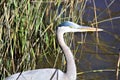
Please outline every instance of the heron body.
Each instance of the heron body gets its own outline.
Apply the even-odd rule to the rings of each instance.
[[[70,49],[66,44],[63,37],[64,33],[69,32],[87,32],[91,31],[89,32],[99,31],[103,31],[103,29],[98,29],[90,27],[85,26],[81,26],[75,23],[68,21],[61,23],[57,28],[57,35],[58,41],[65,55],[66,60],[67,64],[67,68],[66,72],[62,72],[61,70],[52,68],[40,69],[26,71],[19,73],[14,74],[9,77],[8,77],[4,80],[76,80],[77,76],[76,66],[75,64],[74,57]]]
[[[60,70],[47,68],[48,69],[41,69],[31,70],[20,73],[15,74],[5,79],[6,80],[70,80],[65,78],[68,78],[66,77],[65,77],[64,73],[61,71]]]

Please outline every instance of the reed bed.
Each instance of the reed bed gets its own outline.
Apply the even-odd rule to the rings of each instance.
[[[20,1],[14,0],[1,0],[0,3],[0,72],[0,76],[1,80],[10,75],[15,73],[38,68],[52,67],[59,68],[63,70],[65,70],[65,64],[66,64],[62,54],[61,49],[60,49],[56,39],[56,33],[55,35],[56,26],[60,23],[64,21],[72,21],[82,25],[94,26],[98,28],[98,25],[103,22],[109,21],[113,20],[112,19],[112,18],[99,21],[98,21],[97,17],[100,16],[95,12],[97,11],[96,6],[93,0],[93,7],[94,19],[90,22],[86,22],[88,21],[84,20],[83,16],[85,12],[87,0],[73,0],[69,1],[65,0],[58,0],[54,1],[50,0],[49,1],[45,0],[18,0]],[[86,40],[85,36],[82,36],[85,38],[80,37],[83,43],[77,43],[77,45],[74,45],[75,41],[74,38],[74,34],[69,34],[64,36],[66,37],[69,35],[73,38],[69,40],[67,37],[66,41],[71,48],[74,48],[71,46],[76,46],[74,51],[73,51],[75,56],[76,56],[78,52],[82,53],[84,49],[84,47],[80,48],[83,50],[79,51],[79,45],[82,44],[87,43]],[[95,33],[94,44],[91,45],[98,44],[96,47],[97,52],[97,48],[101,48],[103,51],[107,51],[101,47],[100,46],[99,35],[97,32]],[[101,43],[101,46],[109,46],[104,44],[104,41],[102,45]],[[78,75],[84,73],[86,72],[80,72],[82,73],[78,73]],[[118,18],[120,17],[114,17],[113,19]],[[95,70],[91,71],[94,72],[94,71]]]

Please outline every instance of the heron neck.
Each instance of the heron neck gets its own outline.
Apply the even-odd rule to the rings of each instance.
[[[69,80],[76,80],[76,67],[73,54],[72,53],[70,49],[66,44],[64,40],[63,35],[65,33],[58,33],[60,32],[57,33],[58,41],[65,55],[67,63],[67,70],[65,74],[69,77]]]

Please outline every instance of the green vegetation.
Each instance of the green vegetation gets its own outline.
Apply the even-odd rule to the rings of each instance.
[[[11,75],[12,74],[23,71],[28,70],[39,68],[52,67],[61,68],[59,69],[65,70],[65,65],[63,68],[65,61],[61,53],[62,53],[57,43],[55,31],[57,25],[62,22],[64,21],[71,20],[82,25],[87,25],[94,26],[98,27],[98,23],[97,18],[95,7],[95,4],[94,7],[94,18],[93,22],[90,23],[84,20],[82,16],[84,15],[84,10],[86,6],[86,1],[79,0],[75,1],[75,0],[68,1],[66,0],[65,2],[60,0],[52,1],[48,0],[1,0],[0,3],[0,72],[1,80],[6,77]],[[80,44],[86,43],[84,38],[83,43],[82,43],[75,45],[76,50],[73,51],[75,56],[77,52],[83,53],[83,46],[81,52],[78,50]],[[73,37],[65,40],[71,45],[74,41],[74,35],[72,34],[68,34]],[[94,42],[92,45],[96,44],[96,42],[99,43],[98,33],[96,31],[96,38],[94,38]],[[77,10],[78,4],[80,4],[78,9]],[[104,49],[101,47],[100,47],[100,48]]]

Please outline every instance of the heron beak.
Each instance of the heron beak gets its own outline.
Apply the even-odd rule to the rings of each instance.
[[[92,32],[99,31],[103,31],[103,29],[98,28],[86,27],[81,27],[83,28],[79,28],[81,32]]]

